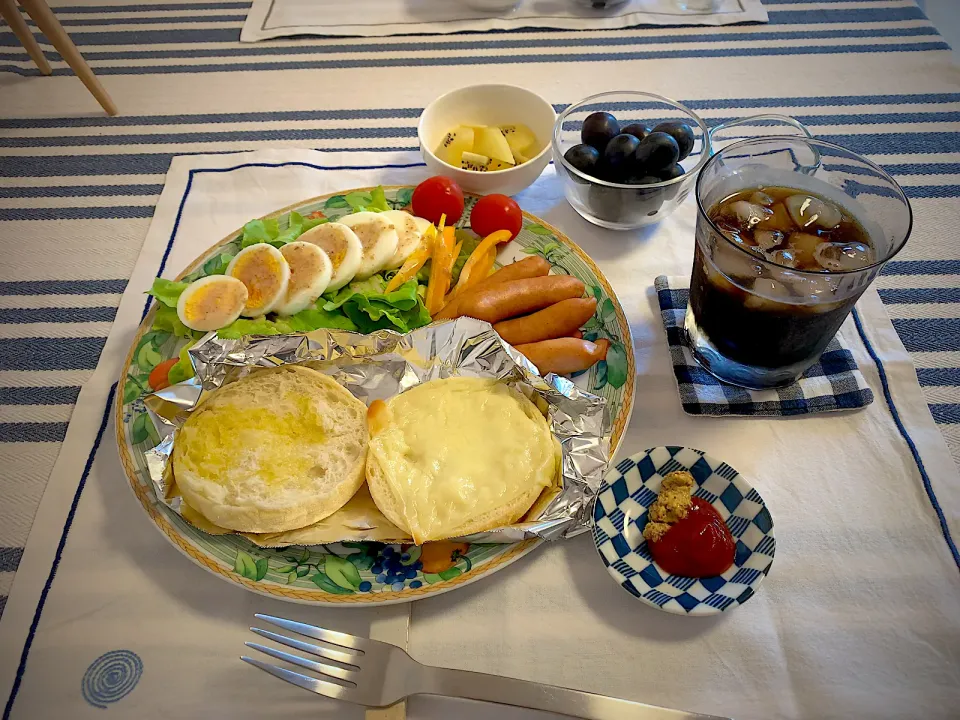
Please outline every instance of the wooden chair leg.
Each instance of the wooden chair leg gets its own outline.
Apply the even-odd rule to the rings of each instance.
[[[0,0],[0,14],[6,21],[42,74],[51,75],[53,70],[44,55],[33,34],[23,18],[14,0]]]
[[[117,109],[106,91],[44,0],[20,0],[20,3],[42,32],[109,115],[117,115]]]

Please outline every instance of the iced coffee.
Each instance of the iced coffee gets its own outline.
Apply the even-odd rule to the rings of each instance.
[[[758,186],[737,192],[717,202],[707,213],[716,228],[737,247],[717,247],[711,263],[698,248],[692,276],[691,307],[700,329],[726,357],[745,364],[773,368],[795,365],[820,354],[841,324],[857,298],[835,299],[837,284],[830,274],[859,270],[876,261],[869,235],[862,225],[843,208],[812,193],[791,188]],[[765,272],[766,263],[803,271],[792,277]]]
[[[819,358],[863,293],[887,261],[905,245],[913,223],[908,200],[895,180],[872,162],[839,146],[809,137],[772,136],[745,140],[727,146],[708,159],[697,180],[698,213],[689,302],[684,324],[687,342],[699,364],[722,381],[748,388],[761,389],[791,385]]]

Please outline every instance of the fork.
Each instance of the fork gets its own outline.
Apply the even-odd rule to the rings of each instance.
[[[517,679],[468,671],[427,666],[415,661],[403,650],[390,644],[263,614],[255,614],[256,618],[305,637],[318,639],[324,644],[314,644],[256,627],[249,628],[257,635],[318,658],[320,662],[258,643],[246,641],[245,645],[275,658],[326,676],[330,680],[317,678],[241,655],[242,660],[283,680],[320,695],[371,707],[386,707],[412,695],[427,694],[484,701],[551,712],[591,720],[731,720],[715,716],[684,712],[596,694]]]

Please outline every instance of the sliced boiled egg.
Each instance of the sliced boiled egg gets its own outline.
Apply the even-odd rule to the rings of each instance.
[[[355,277],[359,280],[365,279],[385,268],[397,250],[399,239],[397,231],[393,224],[381,213],[364,211],[345,216],[339,220],[352,229],[359,239],[363,249],[360,266]]]
[[[421,235],[425,234],[427,230],[432,224],[430,221],[424,218],[416,216],[413,216],[413,218]]]
[[[290,274],[290,266],[277,248],[265,243],[258,243],[241,250],[227,267],[226,274],[239,280],[245,285],[248,293],[247,303],[241,314],[247,317],[257,317],[267,314],[283,301],[286,295]]]
[[[359,270],[363,254],[363,248],[357,235],[347,226],[338,222],[331,222],[319,225],[304,233],[298,238],[298,242],[306,242],[319,246],[327,255],[332,267],[332,276],[326,290],[335,290],[339,289],[351,281]]]
[[[387,269],[399,268],[403,263],[418,247],[422,237],[422,233],[414,216],[402,210],[391,210],[379,213],[393,224],[398,234],[398,243],[396,251],[384,267]]]
[[[206,332],[223,328],[237,320],[247,303],[248,293],[246,286],[238,279],[224,275],[215,275],[194,280],[180,295],[177,304],[177,315],[182,323],[193,330]]]
[[[290,267],[290,276],[285,299],[273,309],[280,315],[293,315],[312,305],[326,289],[332,276],[332,264],[326,253],[318,246],[309,242],[295,241],[283,246],[280,251]]]

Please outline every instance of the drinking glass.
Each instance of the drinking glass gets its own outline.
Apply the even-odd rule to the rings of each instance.
[[[699,364],[722,381],[751,389],[782,387],[795,382],[820,356],[857,301],[882,268],[905,244],[912,228],[912,211],[906,196],[896,181],[874,163],[833,143],[797,136],[768,136],[736,142],[715,153],[703,167],[695,187],[698,206],[695,253],[685,325],[687,340]],[[707,214],[716,204],[738,192],[763,186],[790,188],[817,195],[845,210],[867,233],[873,249],[873,263],[854,270],[817,272],[786,267],[756,253],[722,232]]]

